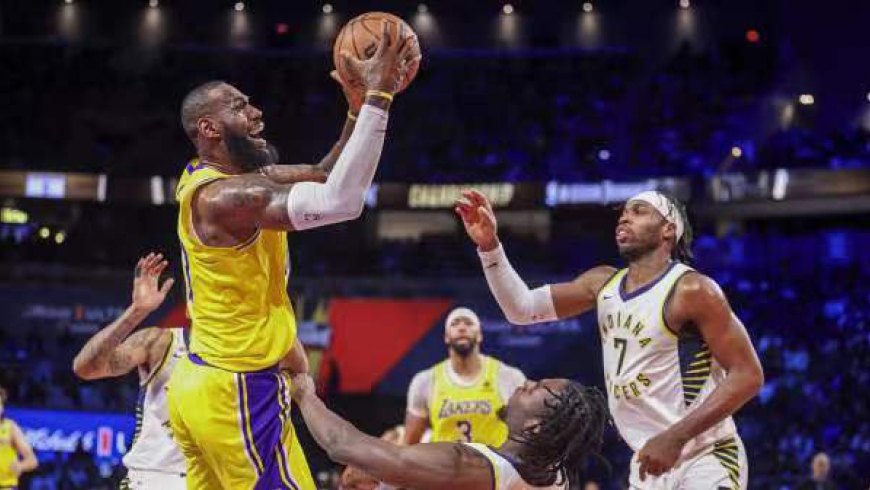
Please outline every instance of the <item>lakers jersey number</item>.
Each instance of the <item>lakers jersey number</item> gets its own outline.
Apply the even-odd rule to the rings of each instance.
[[[187,305],[193,328],[189,347],[191,353],[212,366],[236,372],[247,372],[261,370],[275,365],[292,347],[296,334],[295,319],[287,293],[288,247],[285,232],[259,229],[248,240],[236,246],[220,247],[206,245],[198,238],[193,225],[192,201],[197,189],[209,182],[232,177],[194,160],[186,167],[177,186],[176,197],[180,205],[177,231],[182,247],[182,259],[187,290]]]
[[[678,279],[693,269],[675,261],[658,278],[648,285],[630,293],[625,292],[625,279],[628,269],[619,270],[605,285],[597,296],[598,321],[603,350],[604,370],[611,414],[622,437],[633,450],[639,451],[648,440],[676,423],[697,407],[724,380],[725,372],[716,361],[700,335],[688,326],[677,335],[666,323],[665,310]],[[707,447],[736,434],[736,428],[730,416],[686,445],[684,454]]]
[[[447,361],[441,362],[433,368],[432,385],[432,394],[429,404],[429,416],[432,428],[432,442],[475,442],[495,446],[499,446],[505,442],[508,433],[506,424],[498,418],[498,412],[505,404],[499,390],[499,371],[502,363],[491,357],[485,357],[485,365],[482,375],[476,382],[467,386],[462,386],[451,380],[447,372]]]

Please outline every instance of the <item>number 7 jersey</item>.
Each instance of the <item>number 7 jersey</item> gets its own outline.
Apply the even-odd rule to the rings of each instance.
[[[659,277],[649,284],[631,293],[625,293],[624,284],[628,269],[623,269],[615,273],[598,293],[597,300],[598,323],[603,353],[603,365],[610,410],[621,436],[634,451],[639,451],[647,441],[676,423],[701,404],[723,380],[726,374],[713,357],[708,347],[693,325],[684,325],[676,335],[665,319],[665,310],[679,279],[694,269],[674,261]],[[736,428],[730,416],[688,443],[683,452],[684,457],[705,449],[720,440],[736,434]]]

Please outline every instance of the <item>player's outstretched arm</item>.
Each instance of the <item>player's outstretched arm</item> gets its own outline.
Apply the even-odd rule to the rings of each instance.
[[[297,336],[293,346],[286,356],[280,361],[279,366],[282,370],[285,370],[292,374],[307,374],[309,371],[309,363],[307,354],[303,345]]]
[[[412,43],[400,44],[392,40],[385,23],[384,32],[377,53],[367,60],[359,61],[343,53],[348,66],[367,87],[366,98],[352,134],[325,183],[305,182],[289,185],[279,184],[262,175],[245,175],[230,179],[224,179],[204,187],[196,199],[196,209],[209,217],[208,221],[218,223],[232,234],[247,238],[250,234],[251,226],[289,231],[313,228],[355,219],[362,213],[366,194],[375,174],[383,145],[388,119],[388,111],[393,95],[409,66]]]
[[[531,289],[512,267],[498,238],[496,218],[491,204],[483,194],[475,190],[463,192],[463,199],[456,203],[455,210],[462,220],[467,233],[477,246],[485,276],[492,292],[507,319],[514,324],[525,325],[563,319],[581,314],[595,307],[597,293],[616,269],[609,266],[600,266],[589,270],[573,281]]]
[[[659,475],[668,470],[675,464],[682,448],[687,442],[734,413],[759,392],[764,382],[763,369],[745,327],[732,310],[724,294],[716,282],[703,275],[694,273],[687,275],[678,282],[666,316],[669,325],[684,325],[690,322],[696,326],[716,361],[727,373],[725,380],[696,408],[687,416],[664,432],[649,440],[638,456],[641,465],[640,473],[642,479],[646,474]]]
[[[313,382],[308,375],[300,375],[293,378],[293,396],[312,435],[333,461],[345,464],[352,465],[370,474],[379,481],[402,488],[413,488],[419,490],[442,490],[448,488],[455,490],[489,490],[493,486],[492,469],[488,460],[474,450],[461,444],[444,443],[401,446],[365,434],[327,408],[316,395]]]
[[[88,380],[119,376],[125,374],[149,361],[149,354],[155,343],[168,341],[170,331],[156,328],[147,328],[130,335],[133,330],[152,312],[163,302],[174,281],[171,277],[160,286],[159,279],[161,274],[168,265],[161,254],[150,253],[137,262],[131,304],[119,318],[92,337],[76,356],[73,362],[73,370],[78,377]]]

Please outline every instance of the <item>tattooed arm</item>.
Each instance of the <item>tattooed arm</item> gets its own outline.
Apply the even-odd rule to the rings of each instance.
[[[346,143],[335,159],[334,167],[324,183],[304,182],[293,184],[278,184],[264,175],[244,175],[223,179],[204,185],[193,198],[194,227],[205,244],[223,246],[243,243],[261,228],[286,231],[303,230],[352,220],[360,216],[364,207],[366,194],[374,177],[384,144],[389,109],[393,96],[407,72],[414,43],[400,43],[392,41],[386,26],[376,53],[366,60],[360,61],[344,53],[345,61],[354,76],[360,78],[367,90],[358,118]],[[404,33],[404,27],[400,25],[400,38]],[[325,167],[332,163],[328,155]]]
[[[262,174],[245,174],[215,181],[199,188],[193,198],[194,223],[197,233],[205,244],[212,246],[230,246],[242,243],[261,228],[286,231],[303,230],[355,219],[362,213],[366,195],[377,168],[386,130],[389,100],[370,95],[361,111],[356,128],[338,159],[335,167],[324,183],[308,182],[281,184]]]
[[[169,339],[170,331],[156,328],[147,328],[130,335],[133,330],[152,312],[162,303],[173,283],[173,279],[168,279],[159,287],[159,277],[168,264],[160,254],[152,253],[140,259],[137,265],[131,304],[119,318],[91,338],[73,360],[73,369],[76,375],[83,379],[89,380],[119,376],[127,373],[141,365],[146,373],[150,370],[150,353],[157,347],[164,346]]]
[[[335,166],[351,135],[355,126],[355,120],[347,118],[339,139],[317,165],[299,164],[279,164],[266,166],[261,169],[261,173],[274,182],[280,184],[291,184],[299,182],[314,182],[325,183],[329,174]]]

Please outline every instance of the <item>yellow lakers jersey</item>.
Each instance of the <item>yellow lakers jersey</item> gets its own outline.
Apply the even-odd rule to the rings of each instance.
[[[508,431],[506,424],[498,418],[498,412],[504,405],[498,390],[498,374],[501,364],[498,360],[487,356],[485,360],[484,372],[477,382],[469,386],[460,386],[451,381],[447,374],[447,360],[440,363],[433,368],[432,391],[429,407],[430,412],[429,416],[432,429],[432,442],[475,442],[497,447],[503,444],[507,439]]]
[[[296,337],[296,323],[287,292],[287,279],[289,264],[286,232],[261,229],[245,242],[236,246],[222,247],[205,245],[197,236],[192,222],[192,199],[197,188],[209,182],[233,177],[205,165],[197,159],[188,164],[177,185],[176,196],[180,206],[177,231],[181,245],[189,315],[191,319],[190,352],[210,365],[230,371],[241,372],[257,371],[277,364],[291,349]]]
[[[15,487],[18,483],[18,478],[10,469],[11,464],[18,460],[18,454],[12,444],[12,430],[13,426],[11,421],[3,418],[0,422],[0,487]]]

